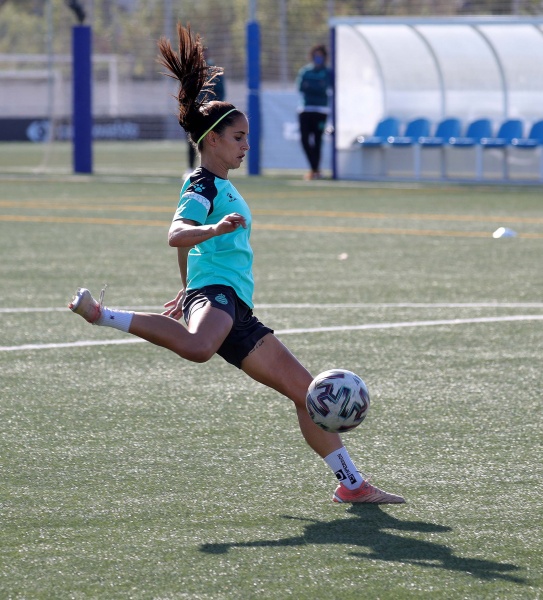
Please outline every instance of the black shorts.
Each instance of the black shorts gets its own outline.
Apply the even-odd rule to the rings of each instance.
[[[237,295],[232,287],[223,285],[210,285],[202,288],[188,291],[183,302],[183,311],[185,322],[188,323],[190,318],[193,313],[209,304],[214,307],[227,312],[233,320],[233,327],[216,353],[239,369],[242,362],[254,348],[259,340],[269,333],[273,333],[273,330],[265,326],[254,316],[252,310]]]

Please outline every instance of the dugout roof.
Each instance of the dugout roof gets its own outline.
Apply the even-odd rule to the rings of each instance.
[[[394,116],[404,121],[425,116],[435,122],[447,117],[457,117],[466,123],[481,117],[488,117],[497,123],[509,118],[520,118],[528,123],[543,118],[543,17],[534,18],[497,17],[408,18],[347,17],[331,19],[330,24],[333,29],[334,65],[336,79],[335,110],[336,148],[348,148],[358,135],[372,133],[377,122],[383,117]]]

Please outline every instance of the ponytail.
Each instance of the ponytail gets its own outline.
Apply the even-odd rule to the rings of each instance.
[[[178,104],[178,121],[181,126],[189,135],[195,146],[200,146],[199,140],[210,127],[215,130],[220,130],[212,126],[214,122],[229,111],[233,114],[221,120],[221,130],[232,122],[234,117],[232,110],[236,108],[229,103],[218,101],[209,101],[213,96],[213,80],[218,76],[223,74],[223,68],[207,65],[204,54],[204,48],[199,34],[193,35],[190,26],[183,27],[179,22],[177,26],[178,40],[178,52],[173,49],[170,40],[164,37],[160,38],[158,43],[159,53],[158,62],[168,70],[163,74],[174,79],[179,82],[179,89],[176,97]],[[239,115],[240,111],[235,110]]]

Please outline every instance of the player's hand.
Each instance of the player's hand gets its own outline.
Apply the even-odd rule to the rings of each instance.
[[[182,288],[174,299],[169,301],[164,304],[165,310],[162,314],[170,317],[176,320],[178,320],[183,316],[182,305],[186,292],[184,288]]]
[[[246,220],[243,216],[238,213],[231,213],[219,221],[215,227],[216,235],[221,235],[235,231],[240,226],[246,229],[247,225]]]

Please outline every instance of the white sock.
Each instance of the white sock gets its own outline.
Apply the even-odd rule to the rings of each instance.
[[[359,473],[351,459],[345,447],[343,447],[327,455],[324,460],[332,470],[340,483],[349,489],[356,489],[361,485],[364,479],[361,473]]]
[[[102,307],[102,313],[99,319],[94,323],[95,325],[111,327],[122,331],[128,333],[129,329],[134,313],[134,312],[119,310],[113,310],[106,307]]]

